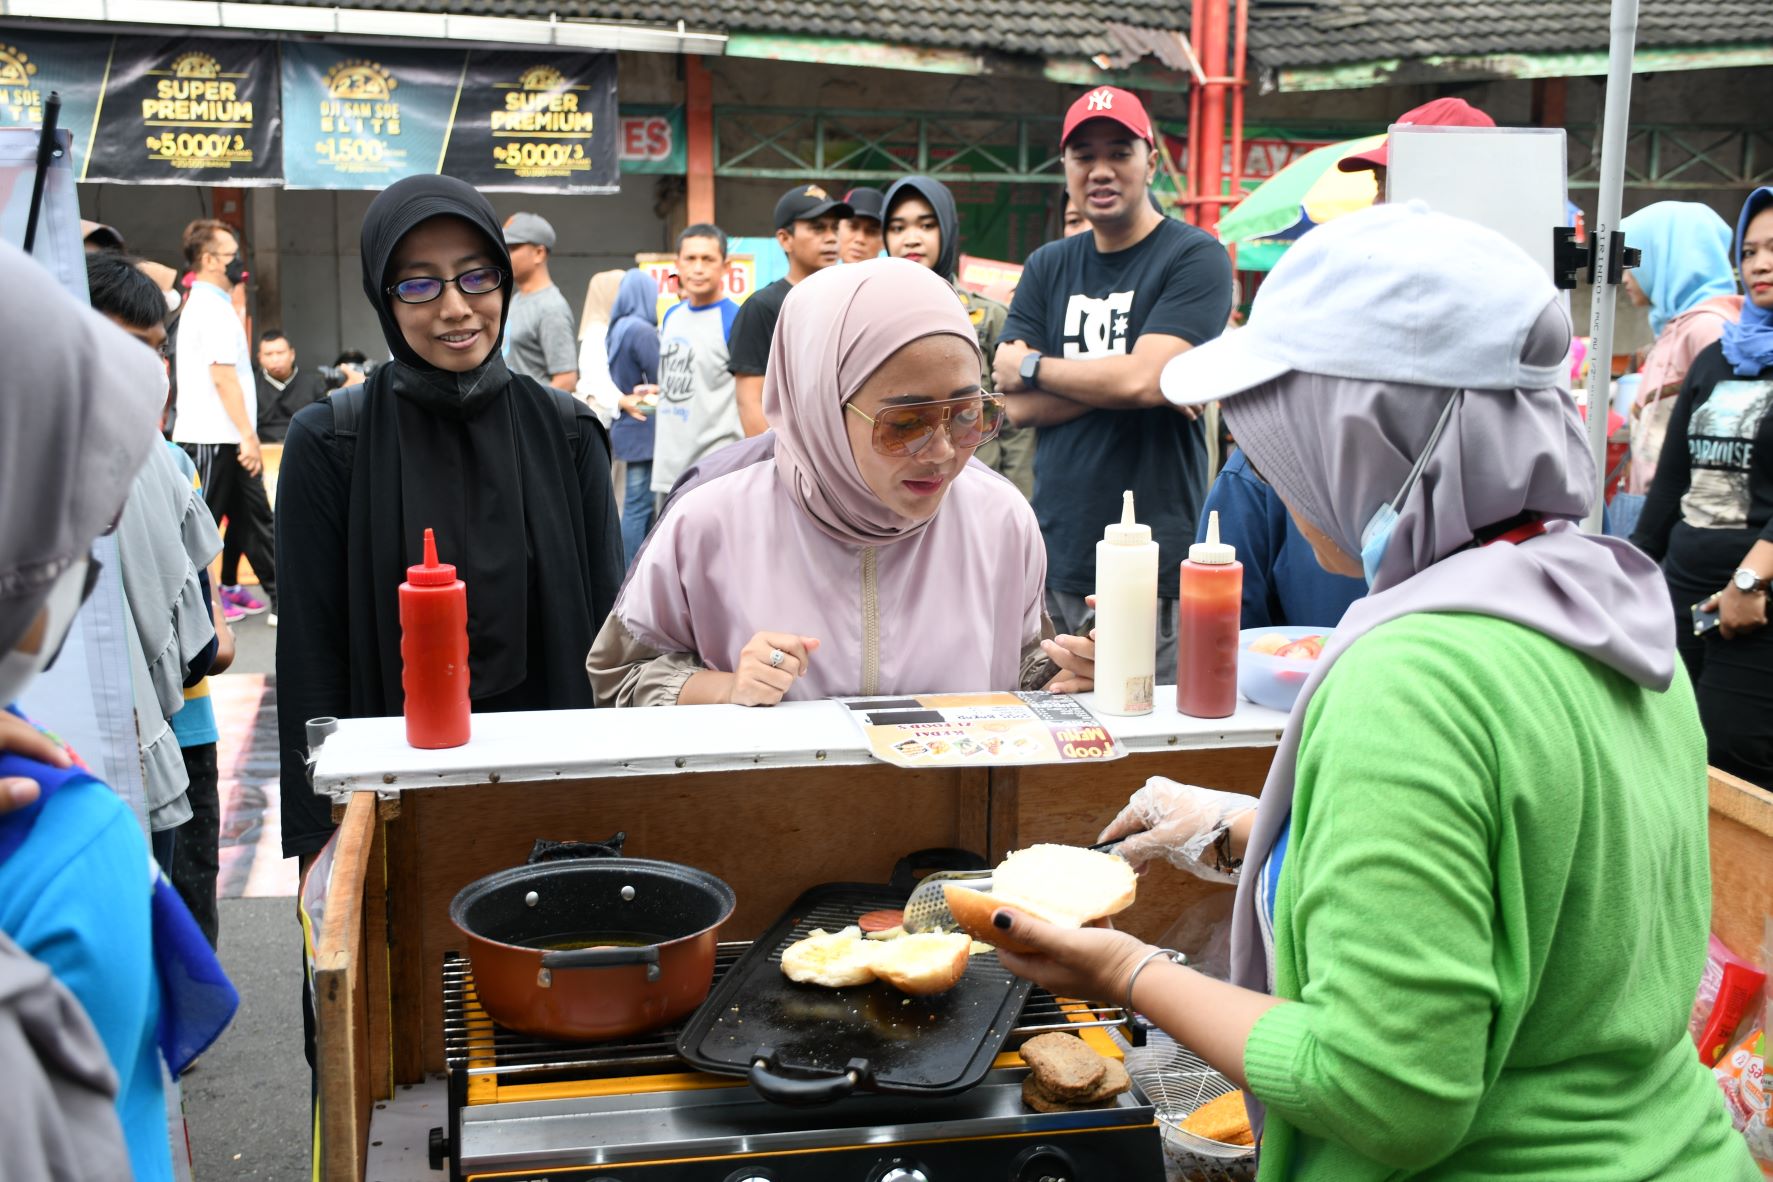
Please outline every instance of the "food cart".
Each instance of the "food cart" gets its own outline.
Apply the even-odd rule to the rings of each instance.
[[[1106,721],[1128,757],[1113,762],[908,771],[874,761],[844,706],[818,701],[757,710],[720,706],[480,715],[466,747],[429,753],[407,747],[400,718],[348,720],[323,744],[314,771],[314,783],[333,798],[341,824],[324,915],[315,937],[321,1115],[327,1179],[430,1177],[422,1144],[442,1122],[439,1074],[446,1069],[446,956],[462,946],[447,909],[459,888],[493,871],[523,863],[537,838],[597,841],[625,831],[629,856],[675,861],[707,870],[731,884],[739,903],[721,939],[744,942],[758,935],[809,886],[830,882],[886,882],[897,861],[914,850],[943,847],[971,850],[991,860],[1036,841],[1090,841],[1148,775],[1255,793],[1265,775],[1286,716],[1248,703],[1227,720],[1188,719],[1165,702],[1150,716]],[[1170,874],[1152,874],[1120,926],[1155,940],[1193,899],[1225,888]],[[416,1172],[394,1175],[392,1159],[403,1158]]]
[[[476,716],[473,742],[454,750],[427,753],[407,747],[400,719],[345,720],[319,753],[314,782],[334,799],[341,826],[314,966],[325,1178],[391,1181],[447,1177],[426,1161],[432,1130],[448,1127],[445,1070],[463,1019],[448,986],[461,967],[448,904],[462,885],[523,861],[537,838],[597,841],[625,831],[628,855],[681,862],[712,872],[733,886],[739,903],[721,938],[740,943],[761,934],[807,887],[828,882],[884,882],[904,854],[933,846],[973,850],[992,860],[1037,841],[1086,842],[1117,813],[1132,789],[1153,774],[1252,794],[1259,791],[1286,718],[1245,702],[1230,719],[1202,720],[1179,715],[1161,692],[1155,714],[1103,720],[1128,756],[1114,762],[907,771],[872,760],[846,708],[832,702],[787,704],[766,711],[717,706]],[[1773,894],[1773,794],[1715,772],[1710,782],[1716,932],[1736,949],[1759,953],[1762,913]],[[472,1077],[477,1094],[532,1113],[520,1131],[596,1129],[595,1120],[634,1119],[609,1112],[619,1079],[588,1092],[554,1083],[509,1083],[490,1069]],[[1157,940],[1183,910],[1221,888],[1160,867],[1142,881],[1138,902],[1116,922],[1143,938]],[[783,1160],[821,1148],[819,1117],[784,1109],[746,1114],[748,1147],[796,1134]],[[988,1084],[950,1105],[947,1133],[983,1143],[1014,1125]],[[884,1111],[852,1174],[856,1179],[927,1176],[890,1173],[900,1147],[929,1131],[898,1127]],[[714,1102],[668,1074],[646,1086],[677,1089],[650,1116],[704,1132],[713,1119],[695,1106]],[[552,1171],[523,1167],[498,1174],[526,1179],[653,1177],[608,1162]],[[762,1168],[710,1177],[791,1178]],[[984,1173],[929,1171],[928,1177],[982,1177]]]

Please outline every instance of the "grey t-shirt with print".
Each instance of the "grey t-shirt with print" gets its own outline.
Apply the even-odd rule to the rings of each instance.
[[[684,470],[710,452],[744,437],[737,406],[734,375],[728,370],[730,334],[739,307],[731,299],[697,308],[684,301],[668,309],[660,330],[659,399],[657,408],[651,488],[655,492],[668,492]]]
[[[551,285],[539,291],[514,295],[506,327],[506,360],[511,371],[533,378],[546,386],[556,374],[576,372],[578,365],[575,326],[569,305],[558,287]]]

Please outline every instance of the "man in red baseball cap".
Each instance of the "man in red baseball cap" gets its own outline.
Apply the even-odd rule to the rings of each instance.
[[[1439,98],[1406,112],[1395,120],[1391,126],[1433,126],[1496,127],[1495,120],[1460,98]],[[1339,169],[1346,172],[1373,170],[1383,195],[1389,160],[1389,137],[1386,142],[1362,154],[1347,157],[1338,162]]]
[[[994,357],[993,379],[1016,424],[1037,426],[1034,497],[1048,557],[1047,609],[1066,644],[1088,634],[1091,611],[1085,599],[1095,589],[1095,547],[1105,525],[1118,518],[1124,490],[1133,490],[1138,521],[1149,524],[1160,548],[1157,668],[1175,669],[1177,571],[1192,537],[1209,478],[1201,424],[1167,407],[1157,382],[1167,360],[1221,333],[1229,314],[1233,283],[1227,252],[1209,233],[1163,215],[1149,198],[1158,163],[1152,119],[1139,99],[1128,91],[1104,85],[1074,101],[1063,123],[1061,149],[1068,195],[1091,230],[1042,246],[1027,261]],[[1062,663],[1069,655],[1048,649]]]

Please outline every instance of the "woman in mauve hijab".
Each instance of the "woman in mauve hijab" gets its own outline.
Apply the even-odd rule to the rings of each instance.
[[[470,690],[475,713],[588,707],[594,704],[580,665],[618,590],[623,569],[606,434],[589,405],[509,372],[499,352],[512,287],[509,259],[493,209],[472,186],[450,177],[412,177],[379,194],[367,213],[361,236],[364,290],[395,360],[375,369],[364,385],[303,409],[291,422],[280,473],[276,545],[290,577],[281,581],[277,667],[285,857],[318,852],[332,831],[329,806],[306,783],[304,723],[315,716],[361,717],[400,714],[404,702],[397,591],[409,566],[421,562],[424,530],[434,529],[440,560],[454,565],[467,586]]]
[[[588,669],[600,705],[707,704],[772,705],[784,699],[925,692],[1038,689],[1080,693],[1093,685],[1093,641],[1055,636],[1041,611],[1046,559],[1035,516],[1013,485],[970,459],[1003,421],[1001,403],[980,391],[981,363],[975,333],[948,283],[917,263],[876,260],[820,271],[789,294],[775,334],[765,385],[765,412],[777,440],[774,458],[721,476],[685,494],[651,536],[589,658]]]

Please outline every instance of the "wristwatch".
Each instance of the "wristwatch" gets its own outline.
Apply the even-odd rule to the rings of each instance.
[[[1739,590],[1745,593],[1751,593],[1765,591],[1769,585],[1769,581],[1760,577],[1754,570],[1744,567],[1736,570],[1732,577],[1732,584]]]
[[[1022,383],[1030,389],[1039,389],[1038,374],[1042,356],[1039,352],[1030,352],[1024,356],[1019,366],[1018,375]]]

